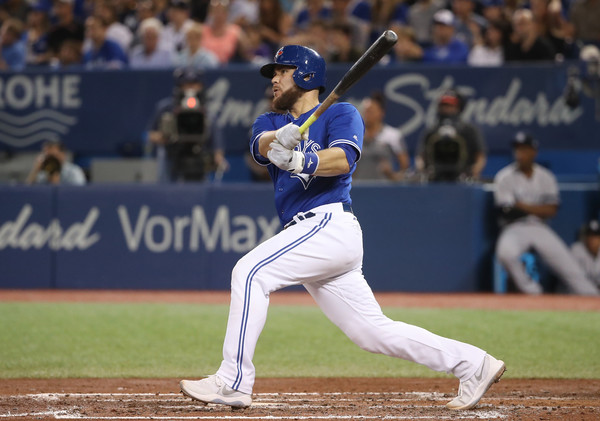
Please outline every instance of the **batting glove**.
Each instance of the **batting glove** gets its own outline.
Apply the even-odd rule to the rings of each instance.
[[[300,173],[304,166],[304,154],[300,152],[291,150],[276,142],[272,142],[270,145],[270,149],[267,154],[267,156],[271,162],[279,168],[294,173]]]
[[[299,126],[289,123],[276,131],[275,135],[276,141],[288,149],[292,150],[299,144],[301,140],[308,140],[307,133],[301,134],[300,135]]]

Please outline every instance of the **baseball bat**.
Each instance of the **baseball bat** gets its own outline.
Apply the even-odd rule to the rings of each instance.
[[[354,64],[342,78],[338,83],[334,89],[307,120],[301,125],[299,130],[302,135],[308,128],[312,124],[355,83],[367,73],[394,45],[397,41],[397,34],[390,30],[386,30],[382,34]]]

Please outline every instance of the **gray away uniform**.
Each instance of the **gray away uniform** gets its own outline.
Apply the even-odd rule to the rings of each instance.
[[[496,253],[499,260],[506,269],[519,290],[526,293],[539,294],[543,292],[542,286],[532,281],[520,261],[520,256],[525,252],[531,249],[535,250],[542,259],[567,285],[572,292],[578,294],[595,295],[599,293],[598,289],[585,275],[569,251],[566,245],[556,233],[539,217],[533,215],[529,215],[518,219],[504,227],[497,242]],[[558,186],[554,175],[548,170],[534,163],[533,174],[529,179],[513,163],[499,171],[494,180],[495,185],[494,196],[496,205],[502,207],[506,206],[511,207],[517,202],[533,205],[552,204],[558,205],[560,200]]]

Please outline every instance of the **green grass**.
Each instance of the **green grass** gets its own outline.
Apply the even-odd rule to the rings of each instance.
[[[32,303],[0,303],[0,378],[41,377],[171,377],[194,376],[213,373],[219,366],[228,310],[228,306],[210,305],[164,304]],[[406,309],[386,308],[385,313],[392,318],[420,326],[442,335],[474,344],[505,360],[508,367],[507,378],[600,378],[600,312],[492,311],[453,309]],[[314,307],[273,306],[257,347],[254,360],[258,376],[323,376],[429,377],[445,376],[413,363],[364,352],[354,345]]]

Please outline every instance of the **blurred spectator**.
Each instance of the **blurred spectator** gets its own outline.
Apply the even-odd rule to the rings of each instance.
[[[278,0],[259,0],[259,24],[262,41],[267,43],[270,47],[273,55],[278,50],[283,38],[290,32],[293,22],[291,16],[284,12]]]
[[[593,43],[598,46],[600,46],[600,0],[574,0],[571,4],[569,11],[569,19],[574,28],[574,36],[578,39],[583,41],[586,43]]]
[[[27,17],[27,29],[26,33],[27,45],[26,62],[27,66],[36,66],[49,64],[50,54],[48,46],[48,33],[50,26],[47,13],[44,8],[35,6],[29,13]]]
[[[31,8],[30,4],[25,0],[5,0],[0,3],[0,23],[2,23],[10,18],[16,19],[21,22],[25,22],[28,14]]]
[[[445,2],[442,0],[418,0],[409,8],[408,17],[408,24],[414,31],[417,42],[422,45],[426,45],[432,42],[433,17],[437,11],[443,9]]]
[[[258,24],[259,9],[258,0],[233,0],[230,5],[229,12],[229,21],[241,27],[244,27]]]
[[[76,69],[82,66],[83,62],[83,57],[81,45],[78,41],[71,39],[66,39],[61,45],[57,56],[51,63],[51,67],[57,69]]]
[[[419,61],[423,58],[423,50],[417,42],[412,28],[405,26],[398,26],[392,28],[398,36],[398,40],[393,49],[395,60],[400,62]]]
[[[323,57],[327,60],[329,59],[328,27],[328,24],[322,20],[316,20],[310,22],[307,28],[285,39],[283,43],[285,45],[290,45],[290,44],[306,46],[315,50]]]
[[[204,102],[204,86],[201,72],[192,68],[178,69],[174,71],[175,87],[174,95],[158,102],[154,115],[150,121],[147,136],[147,154],[155,154],[158,164],[159,182],[163,183],[181,181],[198,181],[203,180],[208,172],[214,169],[216,173],[221,174],[229,168],[224,153],[224,143],[221,131],[216,125],[212,125],[213,118],[207,114]]]
[[[531,9],[536,29],[538,35],[548,40],[556,53],[562,58],[571,58],[575,55],[574,48],[571,38],[571,27],[562,14],[562,6],[559,0],[530,0]]]
[[[119,44],[123,51],[127,53],[131,46],[133,39],[133,32],[125,25],[118,21],[117,6],[110,0],[102,0],[97,2],[95,12],[95,14],[102,18],[107,24],[106,38]]]
[[[361,57],[363,51],[353,44],[351,37],[352,29],[349,24],[341,23],[334,23],[329,27],[327,40],[328,44],[328,53],[326,57],[328,57],[328,62],[337,63],[353,63]]]
[[[100,16],[90,16],[86,21],[86,36],[91,42],[91,49],[84,53],[83,59],[83,63],[87,69],[120,69],[126,67],[128,63],[127,56],[119,44],[114,41],[107,39],[106,35],[107,29],[107,24]]]
[[[366,180],[387,180],[397,181],[402,180],[406,171],[409,167],[410,161],[405,142],[400,131],[384,122],[385,114],[385,98],[382,92],[375,92],[361,102],[361,112],[365,125],[365,130],[363,146],[359,162],[353,175],[353,179]]]
[[[520,259],[523,253],[533,249],[567,285],[575,294],[598,295],[599,290],[585,275],[559,236],[555,234],[544,221],[556,215],[560,200],[558,187],[555,176],[547,169],[535,163],[539,143],[529,134],[518,132],[512,142],[515,162],[500,170],[496,175],[494,181],[495,187],[494,194],[495,204],[500,212],[502,229],[496,245],[496,256],[520,291],[529,294],[541,294],[544,288],[529,277]]]
[[[493,22],[508,26],[510,23],[510,19],[508,14],[507,16],[507,10],[504,6],[504,0],[481,0],[481,13],[487,22]]]
[[[163,27],[162,23],[154,17],[143,20],[138,29],[141,40],[141,44],[134,46],[130,54],[129,61],[131,68],[142,68],[146,69],[155,68],[167,68],[173,66],[173,57],[171,52],[160,46],[159,42]]]
[[[190,17],[189,4],[187,0],[171,0],[168,7],[167,12],[168,23],[162,33],[161,38],[161,45],[172,53],[177,53],[181,51],[185,48],[185,35],[190,27],[194,24]]]
[[[340,23],[348,25],[352,28],[352,42],[355,47],[363,51],[367,48],[370,37],[370,32],[371,12],[369,3],[362,0],[331,0],[331,21],[335,23]]]
[[[232,58],[236,52],[241,34],[241,30],[239,26],[232,23],[228,23],[229,0],[211,0],[207,20],[207,24],[205,25],[202,40],[202,46],[211,51],[216,55],[222,65],[227,64]]]
[[[17,71],[22,70],[25,66],[26,52],[27,50],[26,41],[24,37],[24,26],[22,22],[17,19],[9,18],[3,22],[0,31],[0,43],[1,47],[0,54],[0,70],[6,70]]]
[[[175,61],[176,67],[190,67],[199,70],[213,69],[219,67],[219,62],[216,56],[210,51],[202,47],[203,26],[198,23],[194,23],[188,30],[186,36],[186,42],[187,46],[176,56]]]
[[[73,40],[79,43],[79,49],[82,46],[85,34],[85,30],[83,24],[77,20],[75,18],[73,10],[73,0],[56,0],[53,7],[54,15],[57,20],[56,24],[50,28],[48,35],[48,46],[53,57],[56,57],[60,51],[61,45],[65,40]]]
[[[471,47],[474,42],[474,37],[480,34],[486,25],[486,21],[482,16],[478,15],[474,12],[475,8],[475,0],[452,0],[452,10],[455,16],[454,24],[455,28],[455,34],[456,38]]]
[[[149,0],[136,1],[138,0],[122,0],[118,3],[122,6],[118,11],[118,16],[117,20],[125,25],[129,30],[132,35],[134,35],[138,29],[141,22],[138,18],[138,4],[146,2]],[[151,15],[146,17],[154,17],[154,14]],[[152,8],[154,7],[152,4]]]
[[[571,245],[571,253],[588,278],[598,287],[600,287],[600,222],[597,220],[590,220],[580,228],[579,239]]]
[[[325,2],[325,0],[305,0],[305,6],[297,14],[295,22],[295,26],[297,30],[304,30],[308,28],[311,23],[318,20],[321,21],[326,21],[331,19],[331,9]]]
[[[454,14],[446,9],[436,12],[433,18],[433,45],[424,49],[423,61],[430,63],[466,63],[469,52],[469,48],[466,44],[455,37],[454,20]]]
[[[26,180],[26,184],[54,184],[77,185],[86,185],[86,178],[84,172],[79,166],[70,162],[67,158],[68,152],[64,144],[56,139],[43,143],[41,152],[37,157],[31,170]]]
[[[538,35],[533,19],[533,15],[531,11],[527,9],[519,9],[514,13],[512,22],[513,24],[513,32],[505,51],[505,61],[533,61],[554,60],[555,52],[552,46],[548,40]]]
[[[142,43],[141,36],[139,29],[142,22],[147,19],[154,18],[158,20],[162,25],[161,36],[159,40],[160,46],[164,49],[168,50],[168,45],[163,40],[162,31],[163,33],[165,21],[162,20],[156,10],[155,2],[152,0],[143,0],[136,3],[135,15],[129,16],[127,22],[124,22],[132,32],[133,35],[132,48]]]
[[[504,54],[503,50],[504,40],[504,35],[502,26],[498,23],[494,22],[489,22],[482,35],[480,34],[475,34],[474,45],[469,54],[468,59],[468,64],[472,66],[501,66],[504,62]]]
[[[443,93],[439,98],[437,120],[433,127],[427,128],[422,134],[418,144],[415,160],[416,169],[432,181],[478,180],[486,163],[485,141],[480,131],[476,126],[460,119],[465,103],[463,96],[451,88]]]
[[[246,63],[249,63],[257,66],[265,64],[273,59],[273,53],[270,45],[263,41],[260,32],[260,26],[256,24],[257,25],[246,25],[243,30],[243,35],[240,39],[236,56],[236,60]]]

